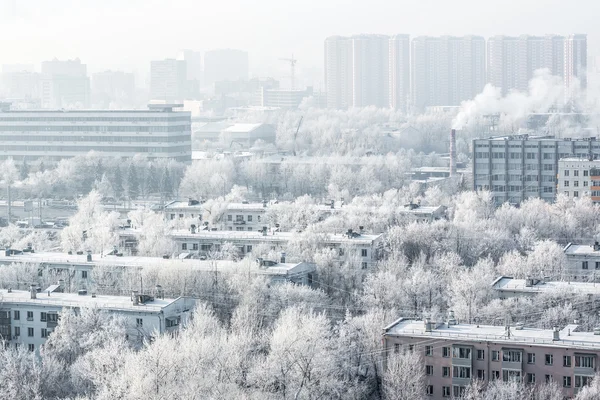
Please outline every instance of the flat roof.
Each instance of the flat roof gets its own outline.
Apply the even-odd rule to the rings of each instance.
[[[476,342],[486,341],[510,344],[532,344],[544,346],[593,349],[600,352],[600,335],[596,335],[592,332],[574,332],[578,325],[568,325],[560,331],[560,340],[553,342],[553,331],[548,329],[528,328],[526,327],[520,330],[512,326],[510,330],[510,337],[508,336],[504,326],[458,324],[454,325],[441,324],[430,332],[425,332],[425,321],[401,318],[390,325],[384,328],[384,335],[446,339],[466,344],[471,341]]]
[[[600,250],[596,251],[595,252],[594,247],[589,245],[573,244],[570,243],[565,247],[564,252],[567,255],[587,255],[591,256],[600,257]]]
[[[253,131],[262,126],[267,124],[259,123],[236,123],[222,130],[225,132],[231,132],[240,133],[249,132]]]
[[[419,214],[432,214],[438,212],[442,212],[445,210],[445,206],[440,205],[438,206],[419,206],[415,208],[411,209],[410,207],[404,206],[400,207],[398,211],[398,212],[402,213]]]
[[[300,237],[301,233],[291,232],[269,232],[265,235],[259,231],[210,231],[202,230],[193,234],[189,231],[185,230],[177,230],[171,232],[169,235],[176,238],[205,239],[225,240],[235,240],[242,241],[246,240],[255,241],[263,241],[286,242]],[[324,238],[323,242],[328,243],[347,243],[370,244],[375,240],[381,237],[383,234],[362,234],[354,238],[350,238],[344,234],[314,233],[320,238]]]
[[[44,292],[37,293],[36,299],[31,299],[30,291],[16,290],[7,291],[3,289],[0,292],[3,304],[10,303],[19,303],[34,304],[39,306],[70,307],[96,307],[111,310],[122,310],[146,312],[160,312],[163,308],[183,298],[173,299],[155,299],[144,304],[134,305],[129,296],[117,296],[97,295],[93,298],[90,293],[86,295],[80,295],[76,293],[60,293],[54,292],[49,296]]]
[[[7,256],[1,251],[0,256],[0,264],[17,263],[23,263],[40,264],[44,263],[56,265],[76,265],[93,267],[97,265],[134,268],[149,267],[174,268],[183,267],[202,272],[210,272],[217,269],[223,272],[250,271],[259,274],[271,275],[278,274],[286,274],[293,271],[300,266],[306,266],[311,264],[302,262],[298,263],[278,263],[274,266],[259,268],[253,260],[245,259],[240,261],[218,260],[180,259],[179,258],[165,259],[161,257],[121,256],[93,254],[91,263],[87,261],[87,255],[70,255],[66,253],[51,252],[29,253]]]
[[[560,290],[569,290],[577,293],[586,294],[600,294],[600,284],[591,282],[575,282],[553,281],[546,282],[542,281],[532,285],[527,285],[527,279],[515,279],[511,277],[500,277],[493,282],[493,288],[499,291],[504,291],[528,293],[533,293],[550,292]]]

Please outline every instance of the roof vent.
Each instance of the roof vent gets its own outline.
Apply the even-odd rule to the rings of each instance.
[[[524,328],[524,323],[520,322],[518,322],[515,327],[515,330],[523,330]]]
[[[593,330],[593,334],[596,335],[600,335],[600,327],[595,327]]]
[[[560,339],[560,333],[559,328],[555,326],[553,329],[553,341],[559,341]]]
[[[447,324],[448,324],[448,327],[453,325],[457,325],[458,323],[455,317],[454,311],[452,310],[449,311],[449,312]]]
[[[83,296],[87,295],[87,290],[83,289],[79,290],[78,289],[78,294],[79,296]]]

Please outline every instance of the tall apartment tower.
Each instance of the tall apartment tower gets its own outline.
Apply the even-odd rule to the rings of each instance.
[[[403,34],[393,35],[389,40],[389,106],[394,109],[406,111],[410,93],[410,42],[409,35]]]
[[[453,37],[452,36],[434,37],[421,36],[413,39],[411,47],[411,63],[412,69],[411,82],[412,106],[419,111],[429,106],[454,106],[459,105],[461,101],[471,99],[482,90],[485,84],[485,38],[477,36]]]
[[[225,81],[230,81],[247,80],[249,72],[249,64],[248,53],[242,50],[228,49],[218,49],[205,52],[204,64],[204,85],[208,86],[212,85],[216,82]]]
[[[55,59],[51,61],[46,61],[42,63],[42,75],[40,81],[40,89],[41,103],[43,108],[89,108],[90,104],[90,81],[87,75],[87,67],[78,59],[63,61]]]
[[[567,92],[571,89],[576,79],[579,80],[581,88],[587,88],[587,35],[581,34],[574,34],[566,37],[564,43],[564,81]]]
[[[519,63],[518,38],[505,36],[496,36],[488,38],[487,49],[487,81],[496,87],[501,88],[503,96],[511,90],[517,88],[518,84],[519,68]]]
[[[335,109],[346,109],[352,105],[352,41],[349,37],[335,36],[326,38],[324,46],[324,56],[325,86],[327,94],[327,107]]]
[[[388,87],[389,83],[389,37],[382,35],[358,35],[352,37],[352,107],[359,107],[371,106],[384,107],[389,107]]]
[[[166,59],[165,60],[151,61],[151,70],[150,93],[151,100],[163,100],[167,102],[180,102],[185,98],[187,79],[187,73],[186,62],[182,60]]]

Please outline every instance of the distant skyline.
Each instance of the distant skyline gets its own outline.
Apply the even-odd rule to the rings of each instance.
[[[176,57],[181,48],[204,51],[220,48],[242,49],[249,53],[250,75],[284,77],[288,72],[288,64],[278,59],[295,55],[299,76],[310,74],[322,80],[324,38],[333,35],[350,35],[364,33],[427,35],[457,35],[474,34],[486,37],[497,35],[587,33],[590,58],[600,55],[600,28],[595,20],[600,13],[600,2],[577,0],[566,3],[560,1],[512,0],[493,6],[486,2],[471,0],[458,0],[453,2],[427,1],[410,4],[385,0],[349,3],[341,0],[307,0],[303,2],[233,0],[207,4],[190,0],[129,0],[125,2],[114,0],[93,1],[59,0],[52,2],[33,0],[26,2],[15,0],[0,0],[0,64],[34,64],[38,70],[41,62],[52,58],[67,59],[78,57],[87,65],[90,74],[109,69],[135,72],[144,82],[149,78],[150,61]]]

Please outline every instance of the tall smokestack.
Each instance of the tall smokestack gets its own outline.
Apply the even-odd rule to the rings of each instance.
[[[452,177],[456,175],[456,131],[455,129],[451,129],[450,136],[450,146],[449,150],[450,154],[450,176]]]

